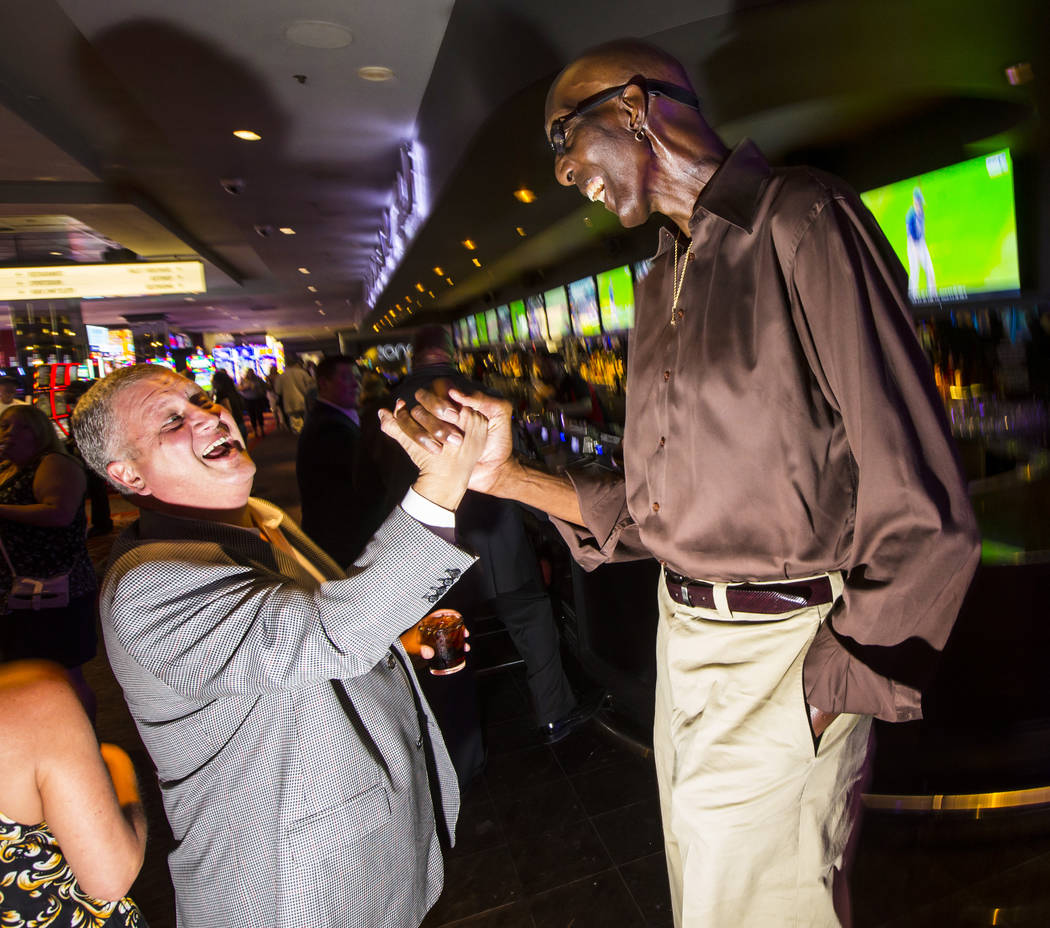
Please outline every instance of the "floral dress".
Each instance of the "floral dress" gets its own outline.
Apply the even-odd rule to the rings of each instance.
[[[112,902],[95,899],[82,891],[45,822],[31,826],[17,823],[0,814],[0,924],[5,928],[131,928],[148,928],[136,904],[128,897]]]

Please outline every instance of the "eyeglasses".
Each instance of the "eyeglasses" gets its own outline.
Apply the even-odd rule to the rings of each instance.
[[[640,75],[636,75],[624,84],[603,90],[586,98],[568,113],[552,122],[548,141],[555,154],[560,156],[565,154],[565,128],[568,123],[620,95],[630,86],[638,86],[644,93],[665,97],[699,111],[700,105],[698,98],[689,90],[669,83],[657,80],[648,80]]]

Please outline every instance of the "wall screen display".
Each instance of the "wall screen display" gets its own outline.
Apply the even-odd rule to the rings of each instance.
[[[483,346],[490,343],[488,332],[486,316],[485,312],[475,313],[475,326],[477,333],[478,345]]]
[[[485,312],[486,326],[489,342],[491,344],[496,344],[501,340],[498,323],[497,309],[493,308]]]
[[[598,299],[593,277],[587,277],[569,284],[567,288],[570,311],[574,330],[578,336],[593,336],[601,334]]]
[[[527,297],[525,301],[527,313],[528,325],[530,336],[536,340],[546,340],[548,336],[547,321],[545,312],[543,296],[538,294]]]
[[[75,298],[108,298],[206,292],[203,264],[199,261],[154,262],[143,261],[135,263],[78,264],[0,269],[0,299],[21,300]]]
[[[597,275],[597,289],[602,327],[605,332],[624,331],[633,328],[635,315],[634,292],[630,267],[626,265],[615,269],[603,272]]]
[[[961,300],[977,295],[1017,293],[1020,288],[1013,182],[1013,165],[1008,149],[985,155],[860,194],[875,217],[908,272],[908,296],[917,303],[939,300]]]
[[[567,295],[564,287],[559,286],[545,292],[544,297],[549,334],[552,339],[556,340],[571,335],[571,325],[570,321]]]
[[[468,342],[471,347],[479,347],[480,343],[477,328],[476,317],[472,315],[465,318],[466,320],[468,331]]]
[[[520,342],[525,342],[529,340],[529,334],[526,307],[523,300],[516,300],[509,304],[512,320],[513,331],[515,339]]]
[[[502,343],[511,343],[515,342],[513,327],[510,310],[508,305],[504,304],[496,308],[498,322],[499,338]]]

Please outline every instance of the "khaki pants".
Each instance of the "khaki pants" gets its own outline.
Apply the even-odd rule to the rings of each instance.
[[[661,575],[659,598],[661,614],[657,640],[658,670],[654,740],[672,901],[676,928],[719,926],[762,928],[839,926],[832,894],[856,816],[859,782],[867,755],[871,718],[842,714],[831,723],[815,748],[803,687],[803,661],[820,623],[831,609],[831,603],[773,616],[731,612],[719,587],[715,592],[717,610],[682,606],[669,598]],[[829,574],[836,599],[842,594],[841,574]]]

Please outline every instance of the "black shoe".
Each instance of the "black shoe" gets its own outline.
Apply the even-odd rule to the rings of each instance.
[[[541,727],[542,740],[547,744],[553,744],[559,742],[593,717],[605,702],[606,693],[600,689],[583,697],[572,710],[562,717]]]

